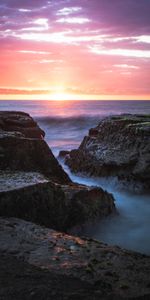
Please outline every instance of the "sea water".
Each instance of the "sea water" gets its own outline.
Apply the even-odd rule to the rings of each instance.
[[[88,134],[88,130],[92,127],[96,126],[103,117],[106,116],[125,113],[150,114],[150,101],[67,101],[46,101],[0,101],[0,110],[10,110],[23,111],[28,113],[35,118],[39,125],[45,131],[46,135],[45,139],[51,148],[56,158],[60,150],[70,150],[78,147],[80,144],[84,136]],[[150,237],[149,233],[150,223],[150,195],[136,195],[127,191],[125,192],[120,190],[113,178],[107,179],[90,178],[72,174],[66,166],[65,168],[72,180],[92,186],[100,186],[113,194],[116,200],[116,204],[119,214],[115,216],[106,218],[105,220],[84,228],[82,234],[90,236],[110,244],[115,244],[130,249],[142,252],[143,253],[150,254]]]

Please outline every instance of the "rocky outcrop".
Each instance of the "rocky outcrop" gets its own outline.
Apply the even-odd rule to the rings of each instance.
[[[101,121],[97,127],[89,130],[89,135],[85,137],[80,146],[77,150],[73,150],[68,154],[64,155],[66,164],[68,165],[73,172],[80,172],[85,173],[91,176],[102,177],[114,176],[118,178],[119,182],[123,184],[125,188],[140,192],[146,192],[150,190],[149,182],[150,182],[150,115],[119,115],[105,118]]]
[[[0,216],[17,217],[59,230],[65,231],[73,226],[82,224],[106,216],[115,211],[114,200],[112,195],[98,188],[92,188],[72,183],[70,179],[59,164],[44,140],[44,133],[28,114],[17,112],[0,112],[0,154],[1,158],[0,163]]]
[[[63,170],[55,158],[47,144],[43,138],[45,134],[39,127],[35,121],[27,114],[22,112],[0,112],[0,170],[20,171],[33,172],[39,172],[43,174],[52,180],[59,183],[64,184],[71,182],[68,176]]]
[[[92,289],[91,298],[86,298],[87,299],[149,299],[150,295],[150,283],[149,279],[150,269],[150,258],[144,255],[122,249],[118,247],[110,246],[100,242],[87,239],[82,239],[61,233],[26,222],[18,219],[10,218],[0,218],[0,253],[4,253],[9,259],[14,257],[18,259],[18,264],[23,262],[39,268],[32,270],[32,281],[33,283],[32,290],[36,291],[35,299],[50,299],[51,292],[56,291],[52,298],[56,300],[60,289],[60,284],[59,279],[61,275],[64,281],[66,279],[67,286],[70,281],[70,289],[74,286],[73,281],[78,280],[77,291],[72,294],[69,298],[64,298],[65,289],[63,288],[59,299],[85,299],[86,292],[86,287]],[[37,298],[42,293],[37,288],[33,279],[41,269],[40,281],[43,281],[43,275],[49,272],[47,279],[57,275],[55,278],[55,284],[58,285],[58,290],[51,286],[49,297]],[[78,294],[78,284],[80,289],[80,282],[85,291]],[[21,283],[21,279],[26,274],[26,268],[23,273],[21,270],[21,278],[19,276],[19,283]],[[42,288],[46,291],[49,283],[49,279]],[[17,284],[18,278],[14,282],[14,286]],[[6,274],[9,275],[10,270],[7,270]],[[8,287],[8,280],[4,285]],[[29,274],[23,279],[27,280]],[[29,286],[29,281],[26,287],[26,290]],[[0,292],[5,288],[3,284],[3,288]],[[30,270],[30,265],[27,270]],[[36,282],[39,282],[38,277]],[[7,287],[7,292],[9,291]]]

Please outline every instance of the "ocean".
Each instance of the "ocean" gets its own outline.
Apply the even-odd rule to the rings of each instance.
[[[126,113],[150,114],[150,101],[67,101],[6,101],[0,101],[0,110],[8,110],[23,111],[28,113],[35,118],[39,125],[45,131],[46,135],[45,139],[51,148],[55,156],[57,157],[60,150],[70,150],[78,147],[90,128],[96,126],[104,116]],[[116,200],[116,205],[119,212],[117,216],[110,217],[99,223],[83,228],[82,235],[86,235],[113,245],[118,245],[133,250],[139,251],[146,254],[150,254],[150,239],[149,235],[150,221],[150,195],[136,195],[129,192],[124,192],[120,190],[114,179],[108,179],[110,180],[79,176],[72,174],[68,168],[64,166],[66,170],[72,179],[77,182],[86,184],[90,186],[101,186],[106,190],[112,193]]]

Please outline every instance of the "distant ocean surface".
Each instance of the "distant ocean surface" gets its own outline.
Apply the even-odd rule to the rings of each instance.
[[[8,110],[23,111],[28,113],[33,117],[34,117],[40,126],[46,132],[46,140],[51,148],[55,156],[57,156],[60,150],[69,150],[78,147],[84,137],[90,128],[95,126],[98,124],[102,117],[117,114],[131,113],[142,114],[150,114],[150,101],[43,101],[6,101],[0,101],[0,110]],[[119,191],[113,180],[96,179],[73,175],[66,166],[65,169],[73,180],[77,182],[89,185],[101,186],[105,189],[113,194],[116,200],[116,205],[119,212],[118,216],[111,217],[107,219],[102,223],[98,223],[93,226],[85,228],[82,233],[83,235],[87,235],[103,241],[110,244],[116,244],[123,247],[145,253],[150,255],[150,237],[149,233],[150,223],[150,195],[136,195]]]
[[[46,134],[46,139],[51,148],[57,157],[59,150],[67,149],[69,150],[78,147],[83,138],[88,132],[89,128],[96,126],[102,117],[110,115],[126,113],[139,113],[137,114],[150,113],[150,101],[82,101],[43,101],[45,100],[37,101],[6,101],[0,101],[0,110],[10,110],[23,111],[28,113],[36,119],[41,127],[45,130]]]

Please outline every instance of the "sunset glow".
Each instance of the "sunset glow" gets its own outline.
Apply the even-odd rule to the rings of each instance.
[[[108,0],[63,0],[50,1],[30,0],[1,0],[0,7],[0,99],[24,99],[71,100],[110,99],[114,100],[131,99],[150,99],[150,20],[149,16],[150,6],[150,2],[146,0],[141,1],[133,0],[116,0],[112,1]]]

